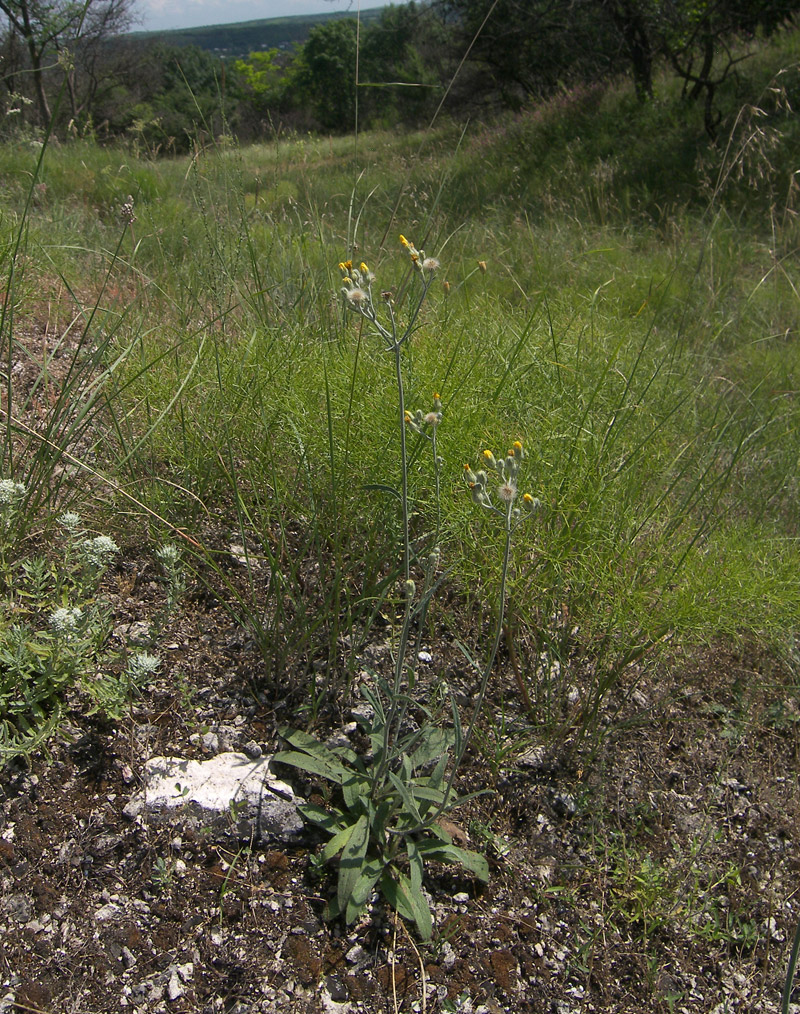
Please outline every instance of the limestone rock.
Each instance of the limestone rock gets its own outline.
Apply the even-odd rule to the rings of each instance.
[[[144,764],[143,791],[132,798],[123,811],[131,819],[138,817],[183,821],[195,827],[204,827],[226,837],[233,837],[243,841],[284,842],[295,840],[303,831],[303,823],[296,809],[297,799],[289,785],[275,777],[270,768],[271,756],[251,760],[245,753],[225,752],[203,761],[171,757],[153,757]]]

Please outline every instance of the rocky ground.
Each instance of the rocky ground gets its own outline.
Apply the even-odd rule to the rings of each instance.
[[[292,693],[259,691],[260,655],[217,603],[192,589],[161,641],[162,666],[157,679],[117,725],[85,716],[78,703],[47,751],[4,769],[0,789],[0,1010],[56,1014],[264,1012],[496,1011],[571,1014],[602,1012],[776,1012],[800,907],[800,791],[798,784],[800,689],[796,665],[740,650],[705,649],[628,672],[605,706],[604,735],[577,748],[573,729],[552,738],[516,712],[514,681],[498,669],[481,741],[463,768],[461,788],[494,790],[454,815],[456,838],[490,857],[491,880],[484,886],[459,870],[440,867],[426,883],[436,923],[432,942],[424,944],[378,900],[355,927],[324,923],[320,913],[335,884],[334,870],[320,872],[310,861],[319,841],[307,833],[264,840],[243,835],[234,820],[204,823],[180,809],[156,818],[135,805],[148,758],[166,756],[204,760],[230,750],[265,756],[277,748],[277,728],[292,717]],[[118,636],[144,621],[155,584],[131,548],[107,581]],[[445,651],[430,643],[428,667],[458,680]],[[348,722],[347,705],[329,717],[331,734]]]

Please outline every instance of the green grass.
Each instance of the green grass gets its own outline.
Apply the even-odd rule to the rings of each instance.
[[[355,653],[342,650],[343,632],[357,645],[385,594],[393,595],[400,531],[391,496],[376,487],[399,485],[392,367],[382,349],[338,305],[339,260],[365,259],[402,310],[409,276],[396,239],[401,231],[441,259],[443,287],[431,296],[405,358],[408,407],[426,407],[435,389],[442,397],[444,540],[451,585],[470,609],[492,601],[499,553],[497,536],[477,517],[462,480],[463,463],[522,438],[529,456],[530,489],[548,508],[535,530],[520,534],[510,583],[510,607],[524,680],[535,690],[542,651],[594,660],[583,703],[587,723],[624,666],[670,634],[689,643],[722,635],[784,644],[797,627],[798,285],[795,263],[799,232],[788,206],[797,126],[766,84],[796,57],[797,35],[787,35],[757,56],[721,95],[727,133],[711,146],[698,116],[665,86],[651,107],[639,108],[623,85],[568,95],[485,129],[448,124],[429,134],[338,139],[289,139],[245,149],[209,146],[187,159],[152,161],[81,142],[47,148],[38,180],[33,181],[38,152],[22,142],[0,148],[0,249],[16,283],[2,327],[7,377],[31,327],[58,293],[82,338],[69,392],[83,407],[77,418],[62,398],[38,432],[106,475],[110,512],[139,510],[144,525],[156,515],[205,546],[210,580],[255,629],[274,678],[292,658],[300,684],[325,660],[332,694],[348,683]],[[87,495],[79,483],[50,484],[56,466],[29,434],[20,458],[8,455],[21,437],[6,420],[4,474],[35,482],[39,502],[66,505]],[[271,577],[233,588],[215,552],[229,535],[267,561]],[[432,477],[412,438],[409,478],[418,536],[432,527]],[[739,144],[752,102],[762,102],[764,134],[743,151]],[[138,221],[126,231],[117,213],[131,193]],[[565,613],[578,642],[549,621]],[[44,182],[27,211],[24,204],[33,182]],[[796,93],[796,71],[779,78]]]

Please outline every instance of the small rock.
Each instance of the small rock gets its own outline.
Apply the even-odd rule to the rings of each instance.
[[[126,804],[122,811],[123,816],[130,820],[134,820],[141,815],[145,807],[145,799],[143,795],[136,795]]]
[[[121,954],[121,959],[123,964],[126,969],[130,969],[138,962],[136,957],[127,946],[123,946]]]
[[[328,975],[325,979],[325,988],[327,989],[330,999],[337,1003],[342,1003],[348,999],[348,990],[340,978],[335,975]]]
[[[562,817],[573,817],[577,811],[577,805],[573,796],[567,793],[558,793],[553,798],[552,804],[555,812]]]
[[[4,906],[9,915],[16,921],[20,923],[27,923],[33,918],[33,912],[31,903],[25,895],[21,894],[16,894],[8,897],[5,902]]]
[[[167,987],[167,996],[170,1001],[174,1001],[184,995],[185,991],[178,974],[177,970],[174,967],[171,972]]]
[[[355,944],[346,954],[346,959],[350,964],[357,965],[366,964],[369,960],[369,955],[361,944]]]
[[[543,745],[538,745],[531,748],[517,758],[517,762],[519,766],[535,770],[539,770],[543,768],[545,764],[547,754],[546,749]]]
[[[469,894],[466,892],[457,892],[453,897],[453,901],[458,904],[464,904],[469,902]]]
[[[456,953],[449,941],[445,941],[441,949],[441,965],[447,972],[453,969],[457,959]]]
[[[261,757],[263,752],[261,746],[256,741],[252,740],[243,745],[243,751],[251,760],[255,760]]]
[[[121,907],[111,901],[95,911],[94,917],[96,922],[108,922],[113,920],[121,914]]]
[[[213,732],[207,732],[202,736],[201,741],[202,746],[205,751],[210,754],[215,755],[219,752],[219,738],[217,734]]]

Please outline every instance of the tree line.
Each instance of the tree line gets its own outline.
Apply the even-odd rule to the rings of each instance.
[[[653,99],[655,69],[665,65],[682,81],[686,102],[702,102],[708,133],[716,130],[715,93],[743,57],[742,42],[771,34],[792,21],[800,0],[434,0],[387,7],[366,25],[353,17],[324,20],[311,29],[303,43],[250,53],[246,59],[226,59],[195,46],[178,46],[126,34],[136,20],[135,0],[0,0],[0,123],[6,132],[53,125],[57,133],[95,136],[100,139],[135,138],[153,152],[186,150],[197,129],[234,133],[246,141],[285,130],[345,132],[355,128],[425,125],[446,98],[446,111],[457,114],[517,107],[563,88],[628,75],[641,102]]]

